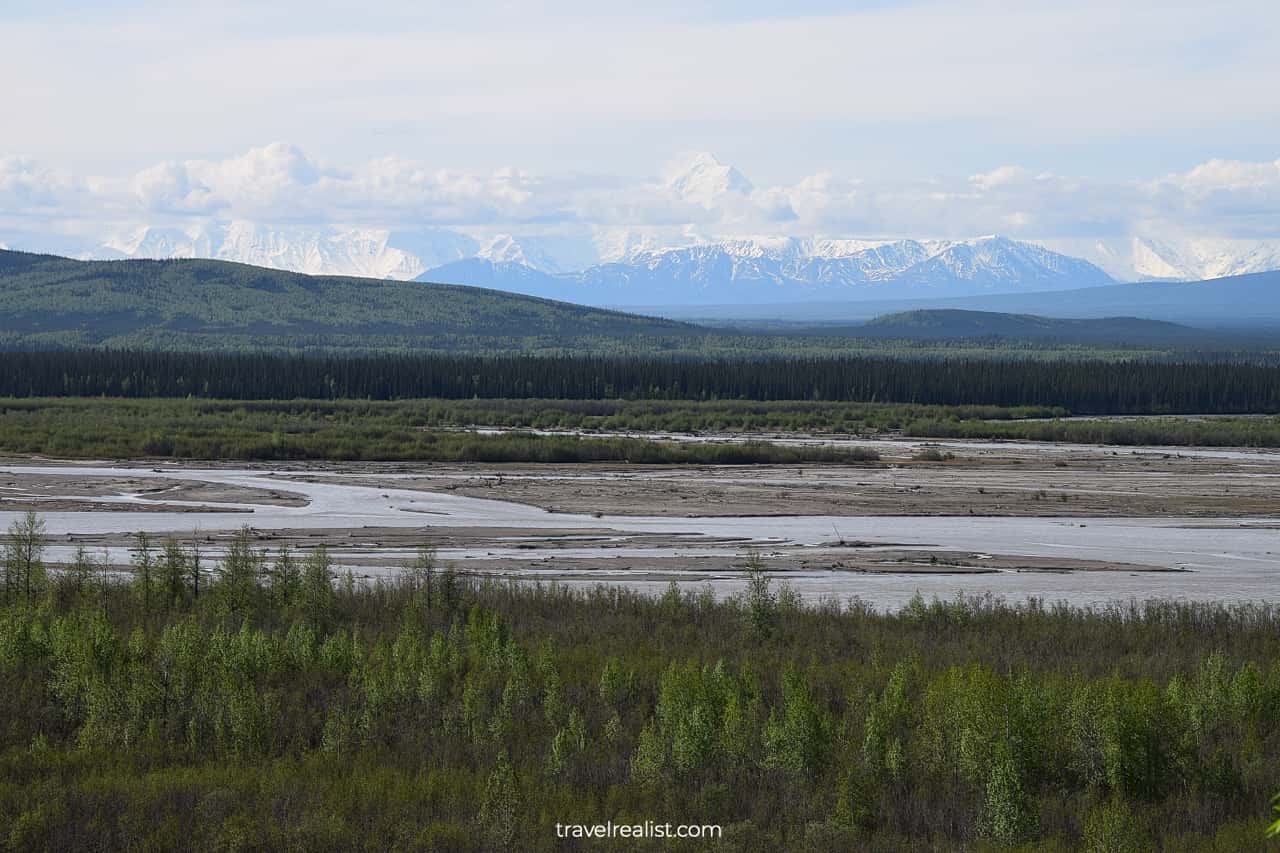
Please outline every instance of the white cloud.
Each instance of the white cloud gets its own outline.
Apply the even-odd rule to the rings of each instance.
[[[187,227],[212,220],[313,227],[337,226],[408,230],[444,226],[475,234],[510,232],[537,234],[640,232],[733,236],[964,237],[995,232],[1033,240],[1113,239],[1134,234],[1169,233],[1207,238],[1280,238],[1280,162],[1213,160],[1149,181],[1108,181],[1038,172],[1005,164],[967,177],[899,181],[818,173],[787,185],[757,186],[732,167],[707,154],[694,155],[663,177],[632,178],[575,173],[541,174],[510,166],[486,172],[453,170],[402,157],[383,157],[349,167],[318,160],[291,144],[274,143],[227,158],[166,161],[128,175],[73,176],[69,171],[14,157],[0,158],[0,239],[45,228],[99,234],[133,224]]]
[[[214,213],[219,205],[208,187],[197,182],[183,164],[169,161],[138,172],[133,181],[134,191],[139,202],[145,209],[160,212]]]
[[[1153,218],[1169,225],[1191,230],[1206,230],[1217,236],[1273,237],[1280,228],[1280,160],[1269,162],[1249,162],[1215,159],[1178,174],[1171,174],[1150,183],[1146,188],[1151,200]]]
[[[327,177],[342,181],[346,176],[339,173],[326,175],[296,147],[282,143],[275,143],[252,149],[243,155],[219,161],[195,160],[165,162],[138,172],[133,179],[134,194],[144,209],[157,212],[209,214],[223,210],[275,212],[284,207],[304,201],[310,190]]]
[[[70,173],[49,169],[29,158],[9,156],[0,158],[0,211],[53,207],[66,200],[78,190]]]
[[[1028,176],[1027,170],[1019,166],[1008,165],[997,168],[985,173],[975,175],[970,178],[970,183],[981,190],[990,190],[1009,185],[1017,184],[1025,181]]]

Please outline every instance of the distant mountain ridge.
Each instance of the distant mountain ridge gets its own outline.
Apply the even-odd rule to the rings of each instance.
[[[523,265],[468,259],[427,271],[418,280],[472,284],[587,304],[616,306],[713,304],[718,302],[761,303],[790,300],[863,299],[893,295],[938,294],[962,296],[991,292],[1055,290],[1111,284],[1115,281],[1095,266],[1033,245],[995,236],[966,241],[896,241],[884,243],[853,241],[734,241],[658,251],[638,251],[629,260],[597,265],[577,273],[549,275]]]
[[[776,302],[950,295],[960,297],[999,292],[1029,292],[1109,285],[1117,282],[1198,280],[1280,269],[1280,240],[1126,238],[1102,240],[1054,240],[1039,244],[999,237],[964,240],[872,240],[820,237],[706,237],[687,230],[677,233],[616,228],[573,234],[494,234],[476,236],[445,228],[394,230],[372,228],[299,226],[273,227],[237,220],[191,224],[181,227],[139,226],[116,231],[97,243],[54,234],[19,241],[19,246],[81,259],[170,258],[209,258],[314,274],[474,284],[595,304],[627,306]],[[718,163],[705,163],[672,178],[671,189],[687,202],[745,194],[750,186],[741,175]]]

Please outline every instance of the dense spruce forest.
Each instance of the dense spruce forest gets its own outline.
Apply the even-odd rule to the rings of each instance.
[[[0,352],[0,397],[96,396],[131,397],[190,397],[253,400],[276,399],[548,398],[552,399],[795,400],[883,403],[1057,407],[1075,414],[1280,413],[1280,367],[1241,362],[1058,361],[977,359],[919,360],[876,357],[829,357],[745,359],[674,359],[591,356],[536,357],[447,355],[339,357],[113,351]]]
[[[659,599],[603,586],[592,591],[475,581],[419,555],[396,583],[364,586],[338,578],[324,549],[266,554],[244,530],[218,567],[181,542],[138,541],[129,583],[105,582],[83,549],[64,573],[46,574],[41,563],[38,518],[9,541],[32,560],[9,562],[0,596],[0,847],[9,850],[590,850],[556,837],[555,822],[654,821],[721,825],[720,838],[681,844],[687,850],[999,850],[1122,853],[1262,850],[1280,752],[1280,615],[1272,606],[1160,604],[1089,611],[978,600],[913,603],[895,614],[879,614],[855,601],[806,606],[748,561],[749,589],[731,601],[674,589]],[[655,840],[625,849],[669,849]]]

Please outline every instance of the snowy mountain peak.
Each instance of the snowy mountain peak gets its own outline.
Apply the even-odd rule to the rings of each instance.
[[[410,279],[429,268],[473,255],[477,245],[463,235],[440,231],[400,233],[382,229],[359,228],[345,229],[267,228],[244,220],[188,226],[184,229],[146,226],[128,229],[107,238],[96,251],[81,252],[83,256],[151,258],[212,258],[313,274],[334,274],[381,278]]]
[[[146,258],[207,257],[212,255],[212,239],[207,229],[201,226],[189,226],[183,229],[140,226],[112,235],[102,244],[112,256]]]
[[[588,238],[561,235],[516,236],[509,234],[499,234],[490,238],[481,245],[475,256],[499,264],[521,264],[542,272],[551,273],[560,273],[577,271],[601,262],[601,254],[596,244]]]
[[[592,236],[592,243],[599,263],[631,262],[641,255],[658,251],[668,246],[654,234],[621,229],[602,229]]]
[[[1223,238],[1185,238],[1136,235],[1127,238],[1092,240],[1052,241],[1048,244],[1054,250],[1085,259],[1099,266],[1119,281],[1202,280],[1280,269],[1280,240],[1254,240]]]
[[[711,208],[721,197],[732,193],[748,195],[755,189],[750,181],[734,167],[722,163],[709,153],[703,152],[692,155],[683,165],[669,172],[665,185],[670,193],[680,199]]]
[[[1186,279],[1213,279],[1280,267],[1280,241],[1251,241],[1224,239],[1193,239],[1176,244],[1151,238],[1135,237],[1132,242],[1135,271],[1145,278]]]
[[[477,251],[476,256],[490,261],[494,263],[519,263],[529,266],[536,266],[536,263],[532,262],[521,244],[517,242],[513,236],[508,234],[499,234],[490,239]]]

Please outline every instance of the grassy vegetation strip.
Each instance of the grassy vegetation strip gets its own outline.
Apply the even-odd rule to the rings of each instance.
[[[1058,420],[1023,422],[964,421],[927,418],[911,422],[904,429],[905,434],[920,437],[971,439],[1011,439],[1092,444],[1224,447],[1280,447],[1280,417],[1215,417],[1211,418],[1163,418],[1107,420]]]
[[[236,403],[183,400],[58,399],[0,401],[0,452],[79,458],[157,458],[264,461],[312,460],[530,462],[554,463],[627,462],[639,464],[735,464],[820,462],[845,463],[876,461],[877,452],[860,447],[788,446],[761,441],[726,443],[656,441],[628,438],[585,438],[519,432],[497,435],[438,429],[445,421],[431,403],[371,403],[315,401]]]
[[[1029,440],[1141,445],[1280,447],[1280,417],[1244,417],[1083,420],[1041,419],[1062,413],[1054,409],[811,402],[492,400],[328,401],[212,401],[192,399],[26,398],[0,400],[0,452],[83,458],[171,458],[180,459],[548,462],[725,463],[826,461],[855,462],[875,460],[875,451],[862,448],[787,447],[765,441],[738,444],[646,441],[641,439],[536,435],[531,432],[482,436],[464,428],[480,425],[515,430],[582,430],[698,433],[723,432],[881,434],[899,431],[914,437]]]
[[[729,601],[675,590],[658,599],[603,587],[587,593],[521,585],[471,584],[423,556],[399,584],[364,588],[331,580],[325,555],[259,555],[246,535],[217,570],[207,562],[197,596],[190,554],[175,546],[138,562],[132,585],[96,583],[88,561],[51,581],[38,575],[29,595],[12,587],[0,607],[0,845],[12,849],[562,850],[553,824],[661,821],[722,825],[723,837],[687,849],[908,851],[922,848],[1044,851],[1261,850],[1280,752],[1280,612],[1273,607],[1166,604],[1089,611],[977,601],[915,602],[896,614],[879,614],[853,603],[805,607],[757,574],[743,597]]]

